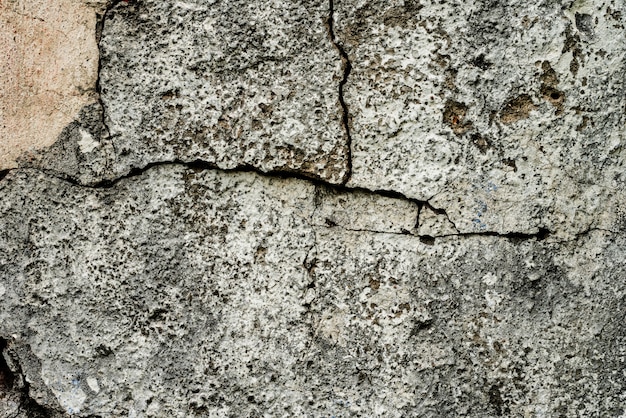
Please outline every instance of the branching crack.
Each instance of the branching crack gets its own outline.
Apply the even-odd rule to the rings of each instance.
[[[329,0],[329,14],[327,24],[330,39],[333,45],[338,51],[341,58],[342,64],[343,75],[338,87],[339,101],[342,111],[342,121],[346,136],[346,140],[347,166],[348,170],[342,181],[343,185],[347,184],[352,174],[352,143],[350,127],[350,119],[348,107],[344,98],[344,88],[348,80],[352,67],[348,54],[337,39],[334,29],[334,16],[335,12],[333,0]]]
[[[443,215],[449,223],[453,226],[454,230],[458,233],[460,233],[460,231],[454,221],[453,221],[445,210],[441,208],[435,208],[435,207],[431,205],[429,201],[426,201],[422,203],[422,207],[430,210],[434,213],[438,215]]]
[[[132,169],[129,173],[112,180],[106,180],[93,184],[84,184],[77,180],[68,176],[49,169],[33,168],[28,169],[39,171],[48,175],[76,186],[91,189],[111,189],[124,180],[140,176],[152,169],[161,166],[181,166],[195,171],[210,170],[220,171],[225,173],[236,172],[250,172],[261,176],[286,179],[294,179],[309,182],[316,186],[316,190],[320,187],[324,187],[338,193],[345,193],[356,192],[373,196],[390,198],[412,202],[419,208],[418,215],[425,207],[446,217],[458,232],[459,231],[444,209],[434,207],[427,201],[423,201],[411,198],[397,191],[383,190],[374,190],[361,187],[350,187],[343,185],[331,184],[316,177],[311,177],[298,171],[263,171],[253,165],[246,165],[227,169],[221,168],[215,164],[200,160],[189,161],[173,160],[151,163],[141,168]],[[423,238],[422,241],[433,242],[437,238],[483,236],[494,236],[512,239],[525,240],[531,239],[542,240],[548,237],[553,232],[541,227],[538,232],[533,234],[519,233],[500,233],[491,231],[473,232],[460,232],[452,234],[440,235],[433,237],[417,233],[419,226],[416,221],[415,232],[407,231],[398,232],[380,231],[375,230],[342,228],[352,231],[416,236]],[[324,225],[327,227],[336,225]],[[316,200],[315,205],[320,203]],[[316,195],[315,199],[319,199]]]
[[[537,233],[500,233],[492,231],[470,232],[462,232],[444,209],[434,207],[428,200],[416,200],[396,191],[367,189],[362,187],[346,187],[352,174],[352,143],[349,110],[344,97],[344,90],[352,69],[352,65],[348,54],[337,37],[335,30],[335,7],[334,0],[329,0],[329,11],[326,23],[330,40],[340,55],[343,75],[338,85],[338,98],[342,111],[342,123],[346,134],[347,150],[347,172],[340,184],[331,184],[320,178],[295,170],[283,170],[265,171],[250,165],[241,165],[235,168],[223,169],[216,164],[200,160],[190,161],[174,160],[153,162],[139,168],[133,168],[125,175],[91,184],[85,184],[72,177],[49,169],[31,168],[76,186],[94,189],[111,188],[123,180],[142,175],[154,167],[179,165],[194,170],[219,170],[225,172],[251,172],[264,176],[298,179],[313,183],[316,187],[315,205],[319,205],[318,186],[323,186],[341,192],[357,192],[409,201],[417,205],[418,211],[413,231],[392,232],[367,229],[352,229],[348,227],[336,225],[314,225],[322,227],[339,227],[348,231],[418,236],[423,243],[434,244],[435,239],[453,237],[494,236],[515,240],[544,240],[553,233],[547,229],[541,227]],[[444,216],[456,232],[451,234],[432,236],[419,233],[419,222],[421,213],[425,208],[438,215]],[[120,3],[128,3],[128,0],[109,0],[103,11],[97,15],[96,38],[100,53],[102,52],[102,37],[105,23],[111,11]],[[101,108],[101,121],[106,139],[111,139],[111,132],[106,120],[105,104],[102,99],[102,82],[101,78],[102,60],[100,56],[98,67],[95,91]],[[574,239],[594,231],[617,232],[599,228],[592,228],[576,234]],[[0,181],[4,180],[7,175],[16,169],[0,170]],[[314,249],[315,245],[308,252]]]

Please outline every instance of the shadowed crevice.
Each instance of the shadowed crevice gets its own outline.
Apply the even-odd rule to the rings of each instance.
[[[327,24],[330,38],[333,45],[339,53],[342,63],[343,76],[338,86],[339,102],[342,109],[342,121],[344,129],[346,133],[346,138],[347,166],[348,170],[342,181],[343,185],[347,184],[352,174],[352,152],[351,154],[352,142],[350,128],[350,121],[349,110],[344,98],[344,89],[349,77],[352,67],[348,54],[337,40],[334,29],[334,0],[329,0],[329,14]]]
[[[25,417],[32,418],[52,418],[59,417],[58,413],[37,403],[36,400],[30,397],[30,385],[25,376],[16,354],[12,352],[10,343],[7,339],[0,337],[0,392],[4,392],[7,396],[11,398],[18,404],[18,408],[15,414],[15,418],[21,418]],[[10,365],[7,361],[8,357],[10,360]]]
[[[425,208],[431,209],[434,213],[443,215],[450,221],[449,217],[444,209],[434,207],[427,201],[423,201],[411,198],[397,191],[383,190],[374,190],[361,187],[350,187],[343,185],[331,184],[316,177],[309,176],[301,172],[284,170],[269,171],[265,172],[256,167],[249,165],[244,165],[228,169],[221,168],[215,164],[200,160],[188,161],[174,160],[172,161],[164,161],[151,163],[141,168],[132,169],[125,175],[112,180],[106,180],[90,185],[86,185],[77,180],[55,171],[37,168],[33,169],[76,186],[88,189],[109,189],[115,187],[122,181],[143,175],[150,170],[163,166],[183,167],[190,170],[197,171],[211,170],[226,173],[253,173],[265,177],[281,179],[294,179],[308,182],[316,186],[323,186],[336,193],[348,193],[355,192],[378,197],[384,197],[412,202],[418,206],[417,220],[421,211]],[[458,233],[436,236],[423,236],[430,242],[438,238],[484,236],[493,236],[516,240],[544,240],[553,233],[547,229],[541,227],[538,232],[533,234],[519,233],[499,233],[491,231]],[[419,238],[419,234],[407,231],[396,234],[401,235],[411,235]],[[390,233],[385,231],[364,230],[360,232],[385,233]],[[416,220],[416,232],[419,227]]]

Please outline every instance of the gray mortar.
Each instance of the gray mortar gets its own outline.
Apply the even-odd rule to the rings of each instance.
[[[305,180],[262,176],[256,173],[190,169],[165,164],[106,188],[85,188],[31,170],[14,171],[2,183],[2,295],[0,335],[9,336],[9,347],[27,347],[42,365],[24,370],[32,393],[53,393],[56,399],[39,395],[51,410],[82,416],[374,416],[618,416],[623,404],[623,339],[624,283],[624,241],[620,235],[597,231],[563,243],[480,235],[437,239],[432,246],[415,236],[393,232],[405,228],[407,219],[415,219],[416,209],[402,199],[314,191],[318,186]],[[339,226],[347,207],[353,215],[352,225]],[[323,224],[319,219],[335,216],[336,224]]]

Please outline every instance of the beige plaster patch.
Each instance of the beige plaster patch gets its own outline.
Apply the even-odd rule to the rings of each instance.
[[[26,152],[44,148],[53,144],[65,126],[74,120],[83,106],[94,101],[98,67],[98,48],[96,40],[96,12],[104,8],[107,0],[0,0],[0,170],[17,167],[16,159]]]

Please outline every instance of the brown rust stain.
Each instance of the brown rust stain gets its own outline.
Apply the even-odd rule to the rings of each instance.
[[[553,70],[548,61],[543,61],[542,66],[543,74],[539,77],[542,83],[540,91],[542,97],[556,108],[556,115],[562,114],[565,97],[564,92],[557,89],[558,81],[558,77],[555,71]]]
[[[473,126],[471,122],[464,120],[468,111],[468,107],[463,103],[452,100],[448,100],[445,105],[443,112],[443,122],[451,128],[456,135],[460,135],[464,134],[472,128]]]
[[[17,167],[16,159],[28,151],[45,148],[53,144],[65,126],[74,120],[82,107],[96,100],[96,85],[98,66],[98,48],[96,40],[96,12],[102,12],[107,0],[2,0],[0,4],[0,170]]]
[[[500,121],[505,124],[510,124],[529,117],[530,112],[536,109],[537,107],[532,101],[530,95],[526,94],[521,95],[506,101],[500,114]]]

